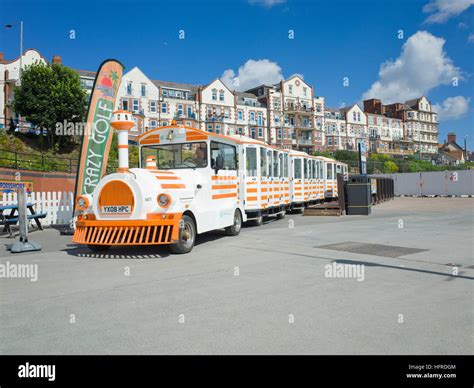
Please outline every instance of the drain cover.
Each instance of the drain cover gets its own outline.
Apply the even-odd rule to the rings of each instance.
[[[387,245],[379,244],[375,244],[356,242],[345,242],[341,243],[332,244],[317,246],[316,248],[326,249],[349,252],[352,253],[363,254],[396,258],[402,256],[421,252],[428,251],[427,249],[420,249]]]

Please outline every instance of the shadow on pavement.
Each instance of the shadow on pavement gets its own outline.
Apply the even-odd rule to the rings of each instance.
[[[363,265],[369,267],[378,267],[394,269],[414,272],[430,274],[435,275],[444,276],[449,278],[445,280],[450,280],[458,278],[466,279],[470,280],[474,280],[474,277],[467,276],[463,276],[460,271],[459,275],[454,275],[447,273],[435,271],[419,269],[404,267],[368,262],[349,260],[331,260],[339,264],[356,265]]]

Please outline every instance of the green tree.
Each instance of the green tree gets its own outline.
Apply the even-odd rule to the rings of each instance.
[[[359,157],[357,152],[346,150],[337,150],[335,153],[334,158],[337,160],[346,162],[349,161],[353,161],[358,162]]]
[[[73,140],[71,136],[57,136],[56,131],[56,123],[79,123],[84,121],[86,112],[86,93],[80,83],[80,76],[70,68],[57,64],[50,65],[38,62],[26,67],[22,72],[21,85],[14,88],[14,96],[13,109],[34,125],[47,131],[48,148],[60,147]]]
[[[330,158],[333,158],[334,156],[332,152],[328,151],[314,151],[313,154],[315,156],[322,156]]]
[[[398,167],[396,163],[390,160],[386,161],[385,161],[383,165],[383,172],[386,173],[394,173],[398,172]]]

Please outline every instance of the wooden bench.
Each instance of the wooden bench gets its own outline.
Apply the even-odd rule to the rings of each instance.
[[[9,233],[10,237],[13,237],[13,233],[11,227],[13,225],[17,225],[19,218],[16,214],[18,210],[18,205],[7,205],[5,206],[0,206],[0,226],[4,226],[4,231]],[[40,220],[46,217],[47,213],[36,213],[32,203],[27,204],[27,208],[30,212],[30,214],[26,216],[28,220],[34,220],[39,230],[43,230]],[[10,214],[4,214],[5,210],[10,210]]]

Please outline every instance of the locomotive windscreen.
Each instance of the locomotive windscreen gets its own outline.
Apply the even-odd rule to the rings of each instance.
[[[158,169],[169,169],[200,168],[207,167],[208,163],[207,152],[207,146],[205,142],[194,142],[192,143],[172,144],[164,145],[142,146],[141,149],[141,165],[145,167],[145,162],[148,156],[155,156],[156,158]]]

